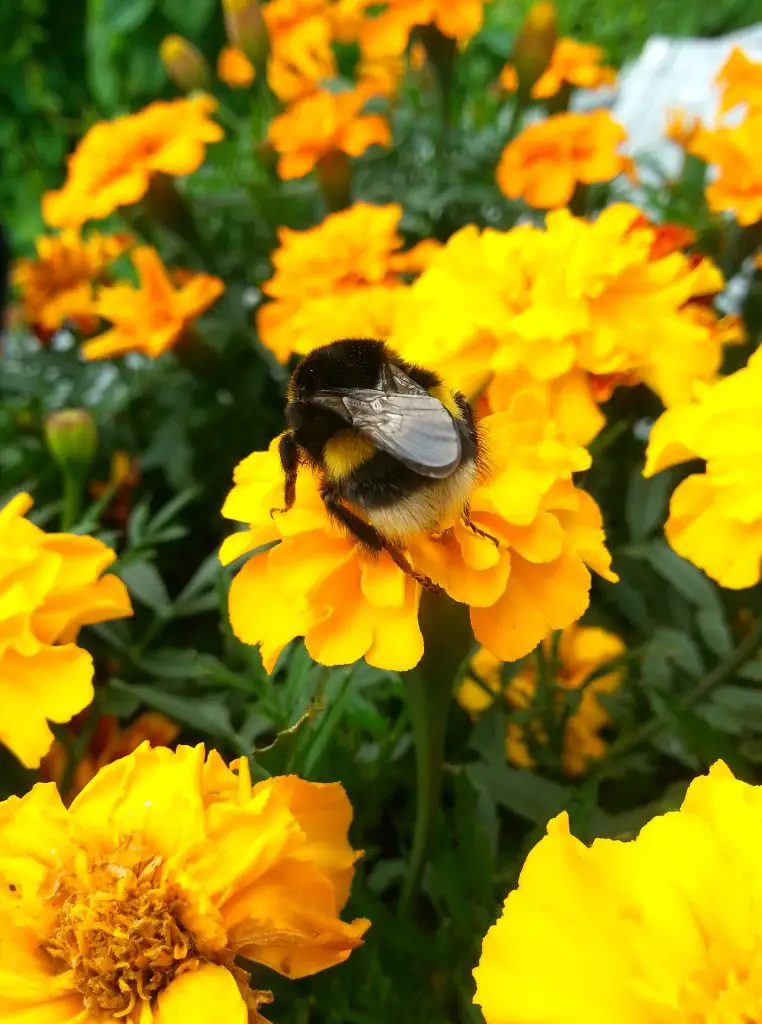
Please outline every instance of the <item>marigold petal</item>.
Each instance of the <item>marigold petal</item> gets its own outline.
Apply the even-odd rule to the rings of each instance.
[[[190,1024],[248,1024],[248,1009],[237,984],[230,972],[223,967],[206,963],[196,971],[181,973],[159,996],[157,1006],[153,1016],[154,1024],[177,1024],[178,1020]]]

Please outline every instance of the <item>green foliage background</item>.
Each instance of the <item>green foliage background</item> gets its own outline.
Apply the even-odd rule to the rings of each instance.
[[[23,336],[7,341],[0,384],[0,501],[23,487],[35,495],[35,521],[55,528],[60,511],[60,481],[41,437],[44,414],[66,406],[85,406],[99,423],[100,447],[93,478],[107,479],[110,453],[119,448],[139,455],[142,478],[125,532],[106,525],[93,505],[77,527],[113,542],[137,611],[134,619],[87,630],[101,684],[89,720],[107,712],[127,720],[141,708],[158,709],[182,724],[184,741],[205,741],[229,757],[255,754],[254,771],[343,781],[355,808],[354,845],[364,849],[349,911],[373,920],[367,943],[343,967],[294,984],[264,973],[258,984],[275,988],[274,1021],[337,1024],[479,1022],[470,975],[482,938],[527,853],[555,812],[567,807],[578,836],[628,836],[655,812],[677,805],[690,777],[721,756],[744,778],[762,778],[762,660],[731,661],[750,610],[760,615],[759,592],[728,594],[671,551],[662,537],[668,499],[683,469],[643,480],[644,439],[637,425],[659,414],[658,401],[643,388],[622,389],[606,407],[609,426],[594,443],[595,462],[583,483],[602,505],[620,584],[595,583],[591,622],[615,630],[627,642],[627,686],[609,700],[617,735],[606,759],[575,784],[563,776],[560,744],[551,744],[534,772],[513,769],[504,761],[505,710],[497,704],[474,724],[455,706],[448,722],[444,792],[421,896],[406,915],[396,909],[414,824],[414,758],[410,717],[399,676],[363,665],[328,671],[312,663],[299,643],[282,658],[272,679],[264,672],[257,652],[234,639],[226,616],[230,570],[220,570],[215,550],[230,526],[218,515],[236,463],[281,430],[286,371],[264,353],[251,328],[250,300],[268,277],[277,226],[307,227],[324,217],[325,207],[312,179],[281,184],[252,155],[262,125],[231,98],[222,111],[232,129],[188,183],[188,197],[204,235],[203,255],[160,224],[148,228],[169,264],[202,267],[225,278],[227,293],[203,321],[204,351],[166,360],[83,365],[75,348],[38,351]],[[93,119],[136,109],[153,98],[173,95],[157,56],[160,39],[172,30],[192,39],[213,62],[224,36],[217,0],[96,0],[59,4],[25,0],[0,10],[0,35],[13,43],[0,57],[0,92],[10,98],[10,114],[0,121],[0,205],[19,251],[38,233],[41,191],[62,182],[65,153]],[[457,80],[459,121],[443,149],[434,101],[412,95],[395,115],[396,149],[356,161],[356,196],[378,202],[402,201],[406,239],[444,238],[466,221],[509,225],[517,209],[495,203],[494,168],[505,131],[484,92],[506,59],[527,3],[495,0]],[[718,0],[712,5],[646,0],[564,0],[559,4],[561,31],[605,46],[616,64],[635,54],[651,33],[717,35],[762,18],[760,1]],[[685,185],[658,197],[663,209],[700,229],[712,253],[733,271],[738,250],[708,222],[697,191]],[[23,791],[35,778],[0,751],[0,796]],[[758,295],[753,290],[747,305],[750,340],[736,362],[759,343]],[[573,708],[574,695],[549,709],[561,721]],[[75,760],[88,737],[87,729],[69,752]]]

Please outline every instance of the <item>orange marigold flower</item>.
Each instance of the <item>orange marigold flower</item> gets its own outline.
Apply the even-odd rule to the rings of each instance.
[[[294,353],[305,354],[312,349],[341,337],[385,337],[391,331],[395,301],[405,283],[404,274],[418,273],[425,266],[438,245],[432,242],[423,243],[406,252],[401,251],[404,242],[397,229],[403,212],[398,204],[379,206],[358,202],[346,210],[328,216],[317,226],[301,232],[282,227],[278,229],[279,245],[272,256],[275,273],[262,289],[273,301],[264,304],[257,313],[257,327],[262,341],[283,363]]]
[[[145,742],[153,746],[170,746],[177,738],[181,730],[179,725],[158,712],[143,712],[129,725],[122,727],[116,716],[104,715],[100,717],[88,740],[84,752],[74,767],[67,792],[61,794],[67,804],[92,780],[101,768],[135,751]],[[60,791],[66,773],[67,763],[67,747],[56,739],[40,764],[40,780],[54,782]],[[86,723],[81,716],[77,716],[67,730],[71,741],[76,740]]]
[[[95,330],[98,322],[93,320],[94,285],[104,279],[106,268],[131,246],[131,238],[126,234],[105,235],[93,231],[86,240],[77,231],[69,229],[56,236],[39,236],[36,241],[36,258],[16,260],[12,274],[12,281],[21,291],[22,308],[26,322],[47,332],[59,329],[68,321],[73,321],[75,326]]]
[[[326,0],[272,0],[262,9],[270,41],[270,57],[268,67],[268,81],[273,91],[284,102],[290,103],[318,91],[322,83],[335,78],[338,72],[332,46],[333,31]]]
[[[251,85],[255,77],[255,70],[254,66],[244,52],[235,46],[227,45],[219,52],[217,63],[217,75],[220,80],[231,88],[246,88]]]
[[[547,214],[545,229],[525,224],[506,232],[467,226],[451,237],[420,277],[399,297],[389,342],[404,359],[436,367],[451,385],[472,396],[486,389],[492,411],[504,410],[517,390],[531,389],[568,438],[586,445],[604,424],[596,401],[600,379],[647,383],[668,406],[690,401],[696,380],[712,380],[718,371],[727,332],[705,301],[723,288],[723,276],[709,260],[675,251],[660,253],[661,231],[643,222],[639,209],[628,204],[615,204],[591,222],[561,210]]]
[[[598,759],[605,753],[606,745],[599,732],[609,724],[609,716],[598,695],[614,692],[621,683],[622,669],[613,669],[589,679],[598,670],[624,653],[624,645],[618,637],[600,628],[570,626],[560,635],[554,667],[551,660],[553,644],[547,640],[543,644],[543,656],[552,675],[547,684],[554,687],[559,716],[566,716],[563,723],[562,762],[567,775],[581,775],[592,760]],[[501,662],[483,648],[471,660],[472,676],[468,677],[459,688],[457,696],[460,704],[472,714],[477,714],[491,705],[497,695],[501,693],[512,714],[506,726],[506,755],[513,764],[527,768],[536,768],[536,761],[531,751],[537,747],[547,747],[548,738],[534,703],[537,693],[537,666],[529,660],[504,686],[501,682]],[[583,691],[574,709],[567,715],[563,691]]]
[[[124,281],[102,288],[95,304],[95,313],[112,323],[111,328],[82,346],[82,352],[86,359],[102,359],[137,350],[155,358],[175,346],[190,323],[202,314],[224,291],[224,284],[219,278],[202,273],[194,274],[187,283],[178,288],[174,286],[158,252],[149,245],[133,250],[132,257],[140,279],[139,288]]]
[[[604,52],[601,47],[590,44],[584,44],[563,36],[556,43],[549,65],[532,87],[531,96],[537,99],[545,99],[554,96],[565,83],[580,88],[595,88],[606,85],[613,85],[616,81],[616,71],[611,67],[603,64]]]
[[[710,210],[714,212],[731,212],[742,227],[754,224],[762,218],[762,110],[755,114],[747,116],[742,123],[734,127],[725,127],[714,130],[701,129],[692,140],[689,151],[717,167],[718,175],[707,187],[705,193]]]
[[[67,180],[62,190],[45,192],[42,203],[43,218],[52,227],[78,227],[88,220],[105,218],[120,207],[133,204],[145,196],[152,174],[185,175],[197,169],[204,159],[206,144],[218,141],[223,137],[223,130],[209,116],[216,108],[216,102],[210,95],[198,94],[191,97],[151,103],[140,112],[97,123],[89,129],[69,159]]]
[[[415,533],[406,540],[406,556],[415,569],[443,588],[453,600],[468,605],[476,639],[501,660],[514,660],[527,654],[554,629],[563,628],[581,617],[588,604],[590,577],[588,565],[608,579],[615,579],[604,543],[600,511],[591,497],[573,485],[571,475],[590,464],[586,451],[563,441],[532,396],[519,394],[506,414],[487,417],[480,425],[492,463],[490,478],[476,485],[469,499],[473,521],[501,543],[499,548],[490,540],[472,533],[461,521],[441,522],[437,534]],[[243,642],[259,645],[266,669],[271,672],[281,651],[296,637],[303,636],[311,657],[325,665],[350,664],[362,658],[374,666],[401,671],[412,668],[421,657],[423,642],[418,623],[419,584],[401,571],[386,552],[374,560],[361,553],[350,537],[330,520],[320,497],[317,477],[307,468],[300,471],[294,508],[271,518],[270,509],[282,505],[284,484],[275,439],[268,452],[255,452],[236,467],[234,486],[223,507],[224,516],[250,525],[225,540],[219,556],[224,564],[267,544],[269,549],[252,555],[232,582],[229,607],[233,630]]]
[[[524,199],[529,205],[540,208],[553,208],[566,205],[571,199],[577,185],[609,181],[627,170],[626,160],[617,150],[626,137],[625,130],[604,109],[588,113],[561,113],[525,127],[504,149],[496,172],[496,180],[503,193],[512,199]]]
[[[297,101],[282,114],[274,119],[269,126],[268,137],[279,155],[278,172],[282,178],[289,179],[304,176],[314,169],[320,160],[336,152],[342,152],[350,156],[360,156],[373,144],[390,145],[391,137],[388,121],[380,115],[362,115],[361,111],[369,97],[361,91],[350,91],[335,93],[320,91]]]
[[[301,978],[345,961],[370,925],[366,920],[342,921],[339,915],[347,899],[357,857],[346,837],[353,812],[341,785],[306,782],[295,776],[275,777],[252,785],[246,758],[228,768],[216,752],[182,746],[175,751],[143,744],[135,752],[101,769],[66,810],[53,784],[37,784],[28,795],[0,802],[0,928],[3,970],[0,976],[0,1006],[8,1019],[36,1017],[50,1022],[123,1020],[128,1024],[190,1020],[262,1024],[259,1007],[272,1000],[271,993],[250,989],[250,977],[235,958],[268,966],[286,977]]]
[[[27,494],[19,494],[0,510],[0,707],[0,740],[28,767],[36,767],[54,739],[47,722],[65,723],[91,703],[93,696],[93,664],[90,655],[75,643],[80,627],[133,614],[125,585],[114,575],[102,575],[116,557],[112,550],[95,538],[64,533],[46,533],[24,517],[33,502]]]
[[[759,428],[762,419],[762,351],[754,354],[745,368],[709,385],[697,386],[695,403],[668,410],[658,419],[651,432],[644,475],[650,476],[668,467],[698,458],[706,461],[706,472],[689,474],[673,492],[665,531],[667,539],[676,552],[696,564],[723,587],[741,589],[752,586],[762,578],[762,434]]]
[[[747,105],[749,111],[762,111],[762,61],[754,61],[747,56],[742,49],[736,46],[719,72],[715,80],[721,91],[721,101],[719,111],[721,115],[742,103]]]
[[[403,53],[407,46],[411,30],[416,26],[432,24],[445,36],[461,41],[468,40],[480,30],[483,24],[484,4],[489,0],[387,0],[384,10],[376,16],[367,19],[361,30],[360,39],[363,52],[372,57]]]
[[[508,92],[513,93],[517,91],[519,86],[518,73],[515,65],[509,63],[504,66],[499,76],[498,81],[501,87]]]

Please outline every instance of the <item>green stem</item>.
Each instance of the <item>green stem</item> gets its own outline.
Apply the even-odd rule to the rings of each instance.
[[[400,913],[407,913],[420,884],[426,863],[429,843],[440,801],[445,738],[449,707],[456,683],[460,680],[463,665],[473,646],[473,638],[467,606],[455,602],[444,593],[423,592],[420,610],[420,624],[424,640],[424,654],[418,666],[402,676],[411,717],[416,754],[416,814],[411,855],[400,899]]]
[[[83,480],[74,474],[67,472],[63,474],[63,495],[61,519],[61,528],[63,532],[68,532],[77,524],[80,519],[83,488]]]
[[[733,677],[736,672],[762,647],[762,616],[743,640],[728,656],[702,677],[681,701],[681,709],[687,710],[704,700],[708,696],[719,686]],[[669,724],[656,716],[613,743],[610,747],[607,756],[591,774],[602,776],[608,773],[611,765],[625,754],[656,737]]]

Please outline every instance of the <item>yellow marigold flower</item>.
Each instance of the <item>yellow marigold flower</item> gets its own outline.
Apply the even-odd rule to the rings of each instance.
[[[529,854],[515,890],[508,895],[499,921],[488,931],[476,971],[476,998],[488,1024],[615,1022],[622,1024],[697,1024],[703,1022],[734,1024],[757,1020],[762,1010],[762,987],[758,968],[759,918],[756,897],[759,875],[756,839],[762,809],[762,788],[736,780],[725,764],[718,761],[707,774],[692,781],[680,810],[656,816],[629,842],[598,838],[589,848],[570,834],[568,815],[564,812],[548,824],[547,834]],[[553,970],[554,984],[548,984],[548,971]]]
[[[762,218],[762,109],[754,114],[749,114],[738,126],[719,128],[715,130],[700,129],[690,143],[689,152],[716,166],[718,171],[718,176],[707,185],[705,193],[710,210],[714,212],[731,212],[742,227],[754,224]]]
[[[20,289],[23,314],[27,323],[47,331],[54,331],[62,327],[67,320],[74,322],[75,326],[97,327],[97,321],[93,322],[94,284],[104,279],[106,268],[130,247],[131,239],[126,234],[105,235],[93,231],[86,240],[77,231],[69,229],[56,236],[39,236],[36,241],[36,258],[17,260],[12,273],[12,282]]]
[[[217,75],[220,80],[231,88],[246,88],[251,85],[255,77],[255,68],[244,52],[235,46],[227,45],[219,52],[217,63]]]
[[[762,62],[751,60],[740,47],[734,47],[725,63],[718,73],[716,81],[721,91],[720,115],[741,104],[746,104],[749,110],[762,111]]]
[[[762,438],[759,428],[762,417],[762,360],[757,352],[745,368],[713,384],[697,387],[697,402],[669,410],[654,424],[649,440],[645,473],[648,477],[667,467],[696,458],[706,461],[706,472],[689,475],[672,494],[669,517],[665,530],[668,541],[679,554],[693,562],[724,587],[740,589],[754,585],[762,576]]]
[[[405,554],[414,568],[445,589],[452,599],[469,606],[476,639],[502,660],[514,660],[527,654],[551,631],[577,621],[587,607],[591,568],[612,580],[599,511],[593,499],[572,484],[572,473],[589,465],[589,456],[581,448],[565,443],[530,395],[517,395],[509,413],[485,418],[480,425],[493,464],[490,478],[476,486],[469,500],[474,522],[502,543],[499,549],[458,522],[443,522],[437,535],[415,534],[409,540]],[[219,557],[225,564],[260,546],[275,543],[269,550],[252,555],[236,576],[230,590],[230,614],[234,632],[244,642],[259,645],[266,668],[271,671],[280,652],[296,637],[303,636],[313,659],[327,665],[352,663],[363,657],[371,665],[401,671],[413,667],[421,657],[423,640],[418,626],[419,585],[400,570],[386,553],[371,561],[329,519],[319,495],[317,478],[306,468],[299,473],[295,506],[290,512],[270,517],[270,509],[282,505],[283,481],[275,439],[268,452],[255,452],[236,467],[234,486],[223,507],[224,516],[250,525],[224,541]]]
[[[564,435],[582,444],[588,443],[604,423],[597,403],[608,397],[614,384],[646,382],[668,406],[690,401],[696,380],[712,380],[719,369],[723,343],[729,341],[706,300],[723,288],[722,276],[709,260],[689,257],[667,244],[665,233],[644,221],[637,207],[616,203],[591,223],[562,210],[547,214],[545,229],[525,224],[506,232],[467,226],[452,236],[416,282],[401,293],[389,342],[405,359],[435,366],[451,385],[472,396],[486,389],[492,411],[504,410],[517,390],[530,389],[560,425]]]
[[[69,789],[61,796],[67,804],[92,780],[101,768],[133,752],[145,742],[153,746],[168,746],[175,741],[181,730],[179,725],[158,712],[143,712],[129,725],[122,727],[116,716],[108,715],[101,716],[88,740],[86,749],[74,768]],[[40,764],[40,780],[54,782],[60,791],[67,765],[67,747],[56,739]],[[72,741],[80,734],[84,721],[78,721],[84,716],[77,716],[67,730]]]
[[[512,199],[523,198],[531,207],[552,208],[566,205],[571,199],[578,183],[589,184],[609,181],[628,170],[627,160],[617,150],[626,137],[625,129],[610,117],[607,111],[600,110],[589,113],[567,113],[557,114],[526,127],[504,148],[496,173],[496,180],[503,193]]]
[[[157,251],[149,246],[136,248],[131,255],[140,279],[140,286],[136,288],[131,283],[121,282],[101,289],[94,307],[97,314],[112,323],[111,328],[82,346],[82,355],[91,360],[107,358],[131,351],[138,351],[155,358],[174,347],[189,324],[203,313],[224,291],[224,284],[219,278],[202,273],[194,274],[180,287],[175,287]]]
[[[438,247],[436,243],[423,243],[406,252],[402,252],[403,240],[398,230],[403,208],[396,204],[379,206],[358,202],[346,210],[328,216],[318,226],[302,231],[278,228],[279,245],[272,257],[275,274],[262,288],[272,301],[259,308],[256,324],[262,341],[283,363],[294,353],[305,354],[312,349],[341,337],[386,337],[391,331],[396,298],[406,284],[402,274],[420,271]]]
[[[341,785],[308,783],[294,776],[272,778],[253,786],[245,758],[228,768],[214,750],[205,760],[204,747],[169,749],[147,745],[101,770],[66,810],[53,784],[37,784],[27,796],[0,803],[0,1011],[4,1017],[60,1021],[125,1020],[128,1024],[167,1023],[181,1020],[260,1022],[258,1008],[271,994],[250,990],[248,973],[234,963],[236,955],[271,968],[295,979],[343,962],[368,928],[368,921],[343,922],[338,914],[346,901],[356,855],[346,839],[352,811]]]
[[[554,96],[565,83],[580,88],[595,88],[606,85],[613,85],[616,81],[616,73],[613,68],[602,63],[604,56],[603,48],[595,45],[581,43],[563,36],[556,43],[549,65],[532,87],[531,94],[534,99],[545,99]]]
[[[99,122],[89,129],[69,159],[67,180],[62,190],[45,192],[42,203],[43,218],[52,227],[80,227],[87,219],[104,219],[120,207],[133,204],[145,196],[152,174],[186,175],[197,169],[204,159],[206,144],[218,141],[223,137],[223,130],[209,116],[216,108],[216,102],[210,95],[198,94],[191,97],[152,103],[137,113]]]
[[[278,172],[282,179],[290,179],[306,175],[324,158],[335,152],[342,152],[350,156],[359,156],[374,144],[388,146],[392,138],[387,120],[381,115],[362,115],[361,111],[368,98],[364,92],[357,90],[336,93],[320,91],[296,101],[292,106],[271,122],[268,131],[268,138],[279,155]]]
[[[484,5],[487,0],[388,0],[383,11],[375,17],[367,19],[361,30],[360,38],[363,51],[370,57],[404,53],[411,30],[418,25],[433,24],[443,35],[461,41],[468,40],[480,30],[483,23]]]
[[[563,741],[563,767],[568,775],[579,775],[585,771],[590,761],[600,758],[605,752],[606,745],[599,732],[609,723],[609,715],[598,699],[598,695],[612,692],[620,686],[621,670],[613,670],[594,679],[585,686],[578,705],[565,722]],[[558,645],[556,671],[550,682],[557,690],[555,695],[562,709],[562,690],[579,690],[594,672],[623,653],[624,645],[618,637],[600,628],[570,626],[561,634]],[[477,714],[492,704],[495,696],[502,692],[508,708],[520,711],[532,708],[537,689],[536,664],[528,661],[503,689],[500,676],[502,662],[482,648],[471,660],[471,669],[477,678],[468,677],[460,687],[457,694],[459,703],[472,714]],[[508,759],[519,767],[534,768],[536,763],[530,751],[532,743],[547,745],[547,737],[540,722],[532,719],[526,725],[510,719],[507,724],[506,751]],[[552,644],[546,640],[544,644],[544,657],[551,658]]]
[[[75,643],[80,627],[133,614],[125,585],[114,575],[102,575],[115,558],[114,552],[95,538],[64,533],[46,533],[24,517],[33,502],[27,494],[19,494],[0,510],[0,707],[0,739],[26,767],[36,767],[54,739],[47,722],[65,723],[91,703],[93,696],[93,664],[90,655]]]

